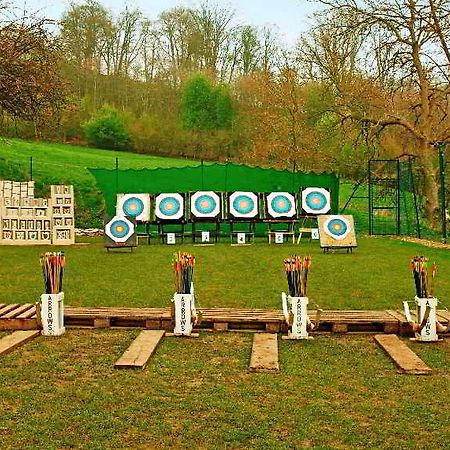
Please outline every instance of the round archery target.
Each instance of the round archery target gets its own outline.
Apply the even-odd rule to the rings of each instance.
[[[293,217],[296,213],[295,200],[294,196],[288,193],[284,192],[275,192],[267,195],[267,209],[270,216],[274,218],[283,217]]]
[[[191,212],[195,217],[202,218],[211,218],[215,217],[219,214],[220,210],[220,200],[219,196],[215,193],[210,191],[201,191],[194,193],[191,197]]]
[[[230,214],[237,218],[252,218],[258,215],[258,200],[256,194],[249,192],[235,192],[229,196],[229,200]]]
[[[150,198],[149,194],[118,194],[117,203],[116,214],[129,216],[134,218],[138,221],[149,221],[150,217]]]
[[[343,240],[349,233],[351,229],[351,226],[347,219],[341,216],[334,215],[329,217],[325,222],[323,226],[323,229],[326,234],[334,239],[339,240]]]
[[[105,234],[113,241],[117,243],[124,243],[133,235],[135,231],[135,227],[133,223],[124,216],[114,216],[105,226]]]
[[[181,194],[174,193],[165,193],[159,194],[156,198],[155,213],[158,218],[165,220],[177,220],[183,217],[184,213],[184,200]]]
[[[307,213],[314,214],[324,214],[328,212],[331,208],[330,199],[330,193],[326,189],[320,188],[307,188],[302,191],[302,206],[303,210]]]

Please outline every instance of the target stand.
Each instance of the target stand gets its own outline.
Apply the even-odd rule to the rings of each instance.
[[[120,249],[129,248],[133,253],[133,249],[137,246],[136,221],[133,217],[117,215],[105,220],[104,231],[104,245],[108,252],[112,249]]]
[[[220,233],[220,223],[223,219],[224,203],[224,198],[223,193],[211,191],[197,191],[189,194],[190,216],[190,220],[192,224],[192,241],[195,245],[198,237],[201,243],[196,245],[213,245],[213,241],[217,244]]]

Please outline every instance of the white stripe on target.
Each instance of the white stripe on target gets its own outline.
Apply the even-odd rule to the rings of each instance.
[[[150,195],[142,193],[137,193],[135,194],[117,194],[117,199],[116,214],[121,215],[130,216],[136,219],[136,221],[142,222],[146,222],[150,220]]]
[[[331,208],[330,194],[329,191],[323,188],[310,187],[303,190],[302,193],[302,208],[306,213],[313,214],[326,214]]]
[[[166,220],[178,220],[184,216],[184,200],[183,196],[177,193],[161,193],[156,197],[155,204],[155,214],[159,219]]]
[[[246,192],[238,191],[231,194],[229,198],[229,210],[231,215],[237,218],[255,218],[258,214],[258,199],[255,193],[251,192]]]
[[[268,194],[266,199],[267,201],[267,210],[270,216],[274,218],[285,217],[293,217],[296,213],[295,199],[293,195],[289,193],[285,192],[273,192]]]
[[[220,198],[215,192],[211,191],[199,191],[192,194],[190,202],[190,206],[191,212],[195,217],[202,218],[213,218],[217,216],[220,212]]]

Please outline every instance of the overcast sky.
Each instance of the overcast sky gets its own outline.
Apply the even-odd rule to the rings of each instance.
[[[226,0],[214,2],[222,7],[229,5],[235,11],[237,21],[257,26],[274,25],[278,27],[280,35],[288,45],[295,43],[300,33],[308,28],[308,16],[319,7],[312,2],[307,0]],[[126,2],[118,0],[99,0],[105,7],[115,12],[122,10],[125,5],[138,7],[151,19],[155,19],[160,12],[177,6],[194,7],[200,3],[195,0],[130,0]],[[48,18],[59,19],[62,13],[71,2],[67,0],[59,1],[53,0],[12,0],[12,4],[32,12],[39,11]]]

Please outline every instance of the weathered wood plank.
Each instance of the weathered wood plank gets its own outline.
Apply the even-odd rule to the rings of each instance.
[[[7,313],[2,316],[2,319],[11,319],[17,317],[21,314],[33,308],[33,305],[31,304],[24,304]]]
[[[36,330],[40,328],[37,319],[20,319],[16,318],[12,319],[4,319],[0,318],[0,330]]]
[[[254,334],[252,351],[249,369],[256,372],[277,371],[279,370],[278,354],[278,347],[277,334],[266,333]]]
[[[28,319],[36,316],[36,305],[32,305],[32,307],[28,310],[22,313],[15,318],[22,319]]]
[[[9,353],[18,347],[22,345],[40,335],[40,331],[34,330],[30,331],[17,331],[0,339],[0,355],[3,355]]]
[[[1,308],[0,309],[0,317],[6,314],[20,306],[20,304],[9,304],[5,306]]]
[[[146,330],[141,332],[115,364],[114,368],[139,368],[144,369],[149,359],[155,351],[165,332],[160,330]]]
[[[427,366],[408,346],[395,335],[391,335],[375,335],[374,339],[395,363],[402,373],[418,375],[428,375],[432,373],[432,369]]]

